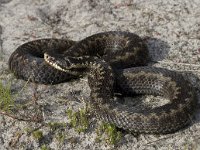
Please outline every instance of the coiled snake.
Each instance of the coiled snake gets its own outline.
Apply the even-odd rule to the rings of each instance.
[[[88,76],[88,83],[91,89],[90,99],[87,102],[91,105],[91,109],[99,119],[112,123],[121,128],[140,133],[170,133],[178,130],[189,124],[194,113],[196,102],[196,95],[190,84],[178,73],[164,69],[146,66],[149,57],[147,47],[141,38],[135,34],[127,32],[110,31],[110,32],[99,33],[88,37],[78,42],[68,40],[54,39],[40,39],[26,43],[20,46],[14,51],[9,60],[9,67],[17,77],[27,80],[29,79],[34,82],[48,84],[53,84],[63,82],[73,78],[77,78],[85,74]],[[143,94],[150,94],[162,96],[170,100],[170,102],[162,106],[146,110],[135,110],[132,108],[125,105],[119,104],[114,100],[114,92],[120,89],[124,95]]]

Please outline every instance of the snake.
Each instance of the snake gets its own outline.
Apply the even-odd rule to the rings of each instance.
[[[120,128],[136,133],[159,134],[164,134],[173,133],[191,124],[195,113],[197,102],[197,97],[194,89],[189,81],[185,79],[181,73],[163,68],[148,66],[150,59],[148,48],[143,39],[136,34],[130,32],[120,31],[108,31],[94,34],[79,41],[74,41],[67,39],[39,39],[28,42],[21,45],[12,53],[9,59],[9,67],[16,77],[20,79],[29,80],[36,83],[49,84],[58,84],[75,78],[79,78],[84,76],[88,76],[88,84],[91,90],[89,98],[86,101],[90,106],[91,111],[97,119],[113,124]],[[121,92],[122,96],[149,95],[160,96],[169,100],[169,103],[154,108],[137,110],[130,106],[119,103],[115,98],[117,92]]]

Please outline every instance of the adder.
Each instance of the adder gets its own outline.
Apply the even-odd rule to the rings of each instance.
[[[90,97],[87,103],[91,105],[91,110],[98,119],[115,124],[118,127],[138,133],[147,133],[162,134],[174,132],[182,128],[191,123],[191,119],[194,115],[197,100],[195,91],[188,81],[184,79],[182,75],[176,72],[161,68],[146,66],[149,60],[148,50],[146,45],[142,39],[134,33],[118,31],[110,31],[92,35],[80,41],[76,42],[71,40],[57,39],[41,39],[28,42],[18,47],[11,55],[9,61],[9,67],[17,77],[26,80],[30,80],[33,82],[47,84],[54,84],[64,82],[74,78],[78,78],[84,75],[88,75],[88,83],[91,89]],[[170,100],[170,102],[165,105],[146,110],[136,110],[129,106],[121,104],[114,100],[114,93],[119,90],[124,96],[138,94],[158,95]]]

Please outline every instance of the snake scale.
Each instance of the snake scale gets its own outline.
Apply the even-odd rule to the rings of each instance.
[[[91,106],[91,110],[98,119],[115,124],[118,127],[138,133],[147,133],[162,134],[174,132],[182,128],[191,123],[197,101],[195,91],[187,80],[184,79],[182,75],[176,72],[161,68],[146,66],[149,60],[148,50],[143,40],[138,35],[129,32],[115,31],[110,31],[108,32],[98,33],[77,42],[69,40],[57,39],[41,39],[25,43],[17,48],[12,54],[9,60],[9,67],[17,77],[25,80],[29,80],[37,83],[50,84],[60,83],[74,78],[78,78],[84,75],[88,75],[88,83],[91,89],[90,97],[87,101]],[[158,95],[170,100],[170,102],[165,105],[146,110],[135,110],[129,106],[121,104],[114,100],[114,94],[117,90],[122,92],[124,96],[138,94]]]

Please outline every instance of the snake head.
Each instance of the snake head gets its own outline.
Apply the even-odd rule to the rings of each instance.
[[[71,69],[73,68],[73,64],[71,63],[70,59],[68,59],[65,57],[61,55],[55,54],[51,54],[50,52],[46,52],[45,54],[44,52],[44,60],[50,65],[56,69],[57,69],[64,72],[68,72],[70,68]]]

